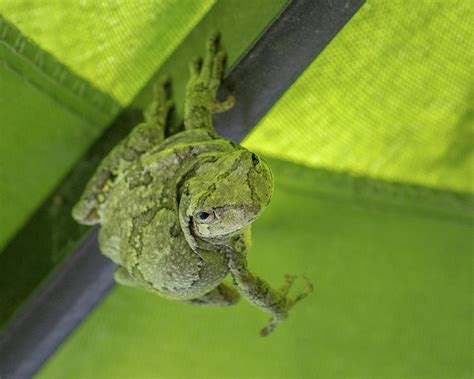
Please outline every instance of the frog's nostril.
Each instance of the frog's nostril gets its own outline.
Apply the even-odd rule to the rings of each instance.
[[[260,163],[260,161],[257,155],[253,153],[252,154],[252,161],[255,167],[256,166]]]

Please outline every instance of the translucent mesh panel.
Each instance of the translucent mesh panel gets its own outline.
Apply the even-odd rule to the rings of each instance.
[[[297,81],[246,140],[245,145],[269,155],[290,160],[314,167],[322,167],[394,181],[408,182],[463,191],[474,191],[473,171],[474,167],[473,143],[474,139],[473,85],[472,67],[474,55],[474,4],[469,1],[437,1],[427,0],[414,2],[398,1],[368,1],[333,41]]]
[[[344,29],[310,67],[246,141],[247,146],[272,156],[287,159],[314,167],[324,167],[384,179],[473,192],[472,168],[474,164],[473,152],[472,77],[470,73],[473,57],[474,32],[470,24],[473,19],[473,3],[461,0],[448,2],[427,0],[409,3],[400,0],[390,2],[368,1]],[[169,0],[156,2],[149,1],[103,2],[88,1],[76,2],[20,2],[12,0],[0,0],[2,12],[40,45],[51,51],[70,67],[124,104],[128,103],[180,41],[213,4],[211,0],[198,2]]]
[[[31,39],[66,64],[79,75],[93,82],[97,87],[113,96],[122,104],[127,104],[135,95],[180,42],[212,6],[216,0],[164,0],[142,1],[129,0],[125,1],[98,1],[92,0],[70,1],[45,0],[34,1],[0,0],[0,12]]]
[[[471,377],[472,267],[472,197],[429,191],[337,175],[340,170],[373,177],[472,192],[472,74],[472,3],[464,1],[388,2],[369,0],[246,140],[244,145],[299,164],[270,160],[275,174],[275,192],[270,206],[255,223],[250,268],[277,287],[285,273],[305,274],[315,283],[315,293],[296,308],[287,322],[265,341],[256,334],[268,318],[245,302],[231,309],[201,309],[171,302],[138,290],[118,286],[65,343],[38,375],[44,378],[67,377],[211,377],[327,377],[396,378]],[[156,37],[155,16],[163,20],[163,41],[178,44],[212,3],[165,1],[156,2],[30,1],[0,0],[1,12],[31,38],[55,54],[63,62],[126,105],[173,49]],[[8,201],[25,202],[25,206],[8,205],[8,213],[23,212],[16,223],[37,205],[105,125],[88,124],[39,91],[18,77],[11,81],[0,104],[9,106],[9,133],[0,148],[12,164],[0,174],[9,178]],[[30,192],[41,190],[40,196],[32,201]],[[22,85],[29,88],[31,97],[25,97]],[[411,203],[401,194],[411,193]],[[25,152],[18,150],[28,140]],[[17,91],[23,94],[8,100]],[[440,210],[430,205],[441,203]]]

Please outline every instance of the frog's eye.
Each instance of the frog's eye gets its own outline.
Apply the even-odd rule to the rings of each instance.
[[[210,223],[215,220],[215,213],[212,211],[200,211],[196,213],[195,217],[199,222],[204,223]]]

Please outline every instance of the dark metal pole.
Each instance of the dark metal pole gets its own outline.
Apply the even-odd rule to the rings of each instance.
[[[42,289],[28,304],[21,314],[14,319],[0,339],[0,378],[24,378],[31,377],[64,340],[109,291],[114,285],[113,276],[114,264],[100,253],[97,244],[97,228],[93,228],[79,245],[77,249],[53,275]]]
[[[222,98],[232,93],[238,101],[231,110],[214,116],[214,123],[219,134],[232,140],[241,141],[286,91],[363,4],[365,0],[294,0],[264,34],[224,81],[221,91]]]

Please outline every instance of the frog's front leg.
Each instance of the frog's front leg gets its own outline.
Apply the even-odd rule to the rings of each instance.
[[[184,301],[182,302],[189,304],[203,306],[228,306],[237,303],[240,297],[238,292],[232,288],[222,283],[215,288],[206,294],[202,296],[197,298]]]
[[[288,275],[285,276],[285,281],[281,287],[277,290],[272,288],[262,279],[252,274],[248,269],[246,259],[244,253],[235,251],[229,255],[229,261],[230,271],[235,285],[244,298],[264,311],[273,314],[268,326],[262,329],[260,335],[265,336],[272,332],[276,325],[284,321],[288,315],[289,310],[298,302],[311,293],[313,289],[311,283],[307,282],[306,288],[294,298],[288,298],[287,295],[294,281],[295,277]]]
[[[170,99],[170,93],[168,89],[169,83],[165,81],[157,83],[154,92],[154,97],[150,105],[144,113],[145,122],[134,127],[127,137],[120,142],[102,161],[89,181],[79,201],[72,210],[72,215],[75,220],[82,224],[86,224],[91,225],[100,222],[98,211],[100,205],[106,201],[108,193],[114,184],[115,179],[119,174],[127,169],[130,165],[138,160],[140,156],[153,147],[161,143],[164,139],[172,103]]]
[[[236,100],[231,96],[221,103],[216,98],[221,82],[225,67],[225,62],[226,54],[220,49],[219,40],[219,34],[215,34],[209,41],[207,47],[207,52],[204,61],[197,59],[192,62],[190,66],[190,74],[191,76],[186,89],[184,124],[186,129],[206,128],[213,132],[212,123],[212,113],[223,112],[231,108]]]

